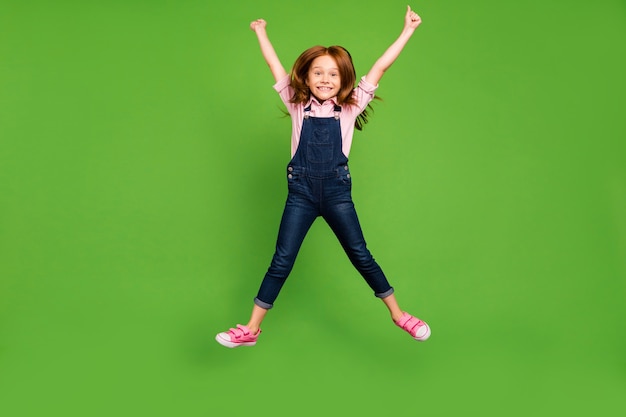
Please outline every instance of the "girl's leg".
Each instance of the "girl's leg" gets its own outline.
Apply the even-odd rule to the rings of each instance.
[[[318,215],[316,208],[308,200],[290,192],[281,219],[274,255],[254,301],[256,307],[267,310],[272,308],[274,302],[282,288],[293,267],[300,248],[307,233]],[[253,310],[253,319],[260,315],[254,311]]]
[[[410,334],[415,340],[422,341],[427,340],[430,336],[430,328],[425,322],[401,310],[393,293],[393,289],[388,282],[382,270],[373,258],[366,245],[354,206],[351,200],[330,206],[324,212],[324,217],[336,235],[350,259],[372,289],[377,297],[381,298],[388,309],[395,324]]]
[[[404,313],[400,308],[394,294],[389,295],[389,296],[382,298],[382,300],[388,309],[391,315],[391,317],[394,322],[398,322],[402,317]]]
[[[247,326],[253,334],[257,334],[260,328],[260,326],[268,310],[259,306],[255,304],[252,311],[250,319]]]
[[[353,202],[349,198],[337,204],[329,205],[324,212],[323,216],[335,234],[352,263],[366,281],[377,297],[384,299],[393,294],[393,290],[382,270],[369,251],[366,244]],[[388,301],[394,305],[395,298]]]
[[[239,325],[227,332],[218,333],[216,340],[222,345],[232,348],[240,346],[252,346],[256,344],[257,338],[260,333],[260,326],[267,312],[271,308],[292,268],[301,245],[309,229],[317,216],[317,211],[307,200],[297,195],[290,193],[287,200],[280,225],[275,252],[269,268],[260,286],[248,324],[244,326]]]

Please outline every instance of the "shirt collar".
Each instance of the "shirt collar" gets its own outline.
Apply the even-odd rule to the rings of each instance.
[[[336,96],[331,98],[327,100],[322,104],[318,101],[319,100],[312,95],[311,95],[309,99],[305,105],[305,108],[311,106],[314,102],[315,106],[322,106],[326,103],[329,102],[334,106],[338,104]]]

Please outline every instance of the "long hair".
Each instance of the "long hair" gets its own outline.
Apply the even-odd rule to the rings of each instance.
[[[338,105],[345,105],[350,106],[358,104],[353,94],[356,78],[356,73],[350,53],[344,48],[340,46],[332,46],[328,47],[320,46],[313,46],[305,51],[298,57],[293,66],[291,73],[291,85],[294,91],[293,96],[289,102],[303,104],[309,100],[311,93],[306,83],[311,63],[317,58],[324,55],[328,55],[334,59],[337,63],[341,81],[341,85],[337,98]],[[369,103],[366,108],[357,116],[355,123],[355,128],[360,131],[368,121],[369,111],[374,111]]]

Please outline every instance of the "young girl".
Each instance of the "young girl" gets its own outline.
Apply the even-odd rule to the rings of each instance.
[[[255,299],[251,316],[248,323],[218,334],[215,339],[225,347],[254,346],[261,331],[260,326],[267,312],[273,305],[294,264],[298,252],[305,236],[316,218],[322,216],[334,232],[351,261],[378,298],[382,299],[388,309],[395,324],[410,334],[415,340],[422,341],[428,339],[431,333],[428,324],[401,310],[396,300],[394,290],[367,248],[351,196],[351,176],[347,162],[355,126],[359,131],[367,121],[367,109],[382,76],[395,60],[421,22],[421,18],[407,6],[403,31],[400,35],[376,62],[354,89],[356,74],[350,54],[341,46],[324,47],[316,46],[304,51],[296,61],[290,75],[285,71],[266,33],[266,22],[261,19],[253,21],[250,26],[257,36],[262,53],[276,81],[274,87],[287,107],[292,120],[291,159],[287,167],[288,195],[279,230],[275,253]]]

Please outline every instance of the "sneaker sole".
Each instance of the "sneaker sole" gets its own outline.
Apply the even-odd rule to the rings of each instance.
[[[231,348],[235,348],[241,346],[252,346],[256,345],[256,341],[254,342],[249,342],[235,343],[221,338],[219,334],[215,337],[215,338],[217,342],[226,347]]]

